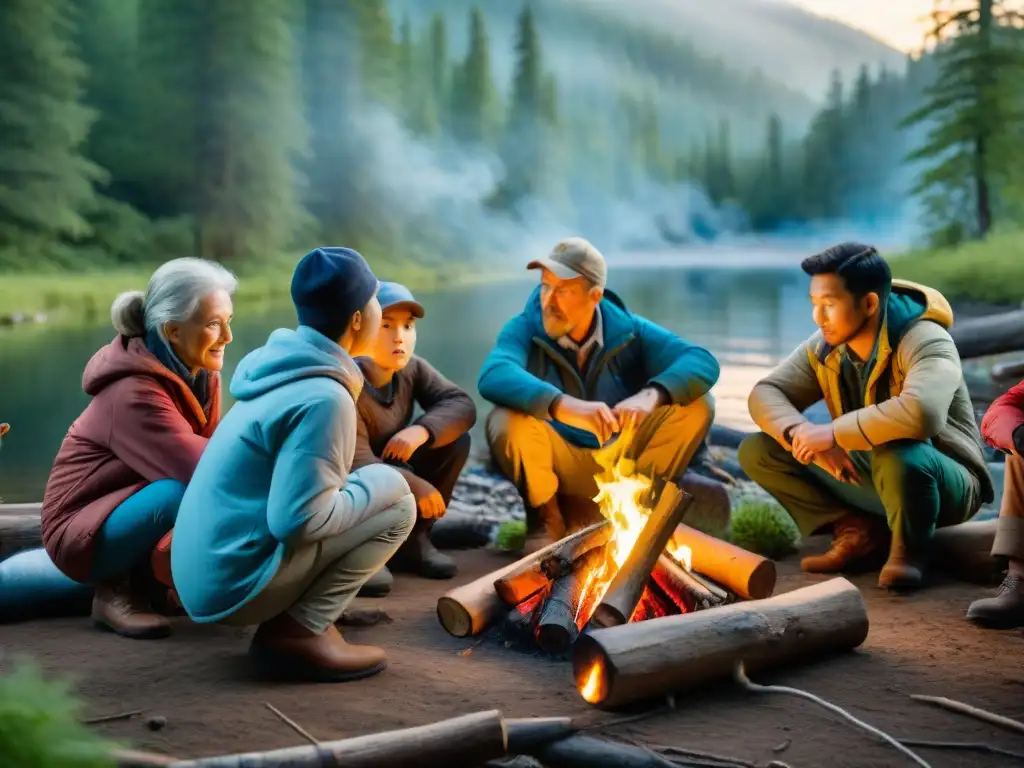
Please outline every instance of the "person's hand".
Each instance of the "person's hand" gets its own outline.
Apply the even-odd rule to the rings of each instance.
[[[807,422],[793,430],[791,438],[793,455],[797,460],[806,465],[812,462],[816,454],[822,453],[832,448],[836,444],[832,424],[817,425]]]
[[[837,479],[844,482],[861,483],[861,478],[855,466],[847,452],[838,446],[834,446],[828,450],[815,455],[813,463],[820,467]]]
[[[418,500],[418,513],[421,518],[429,520],[434,520],[443,516],[446,511],[446,505],[440,493],[435,489],[429,494]]]
[[[428,431],[424,427],[417,425],[412,425],[401,430],[390,439],[383,449],[381,458],[408,462],[415,451],[427,442],[430,436]]]
[[[627,425],[638,426],[653,410],[661,405],[664,395],[657,387],[648,387],[616,404],[612,410],[617,419],[621,429],[625,429]]]
[[[563,424],[590,432],[594,435],[602,446],[620,429],[618,420],[610,407],[604,403],[581,400],[567,395],[561,395],[552,409],[552,416],[558,421]]]

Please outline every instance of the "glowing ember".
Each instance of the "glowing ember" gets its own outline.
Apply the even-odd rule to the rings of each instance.
[[[681,564],[688,571],[692,571],[692,551],[690,547],[686,545],[679,545],[673,548],[671,544],[669,550],[673,558]]]
[[[587,673],[586,679],[580,689],[582,697],[589,703],[596,703],[599,699],[602,674],[602,665],[600,661],[595,661]]]

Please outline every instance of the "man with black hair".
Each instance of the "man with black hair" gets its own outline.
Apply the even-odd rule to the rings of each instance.
[[[920,586],[929,543],[934,529],[962,522],[995,495],[983,453],[982,441],[963,377],[958,352],[947,330],[953,323],[952,310],[943,296],[931,288],[892,278],[889,266],[873,247],[855,243],[843,243],[804,260],[801,267],[811,277],[810,294],[814,320],[819,330],[751,390],[749,413],[762,431],[744,440],[738,455],[744,470],[784,506],[806,536],[830,527],[835,538],[825,555],[803,558],[803,570],[818,573],[837,572],[857,564],[866,565],[884,551],[887,525],[891,540],[887,559],[878,579],[880,588],[907,589]],[[819,400],[825,400],[831,420],[824,424],[811,424],[803,412]]]

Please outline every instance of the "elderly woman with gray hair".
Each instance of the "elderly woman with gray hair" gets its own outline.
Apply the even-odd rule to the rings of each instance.
[[[150,607],[150,554],[172,529],[185,488],[220,417],[220,374],[226,345],[231,342],[232,298],[237,279],[217,263],[186,257],[165,263],[153,274],[146,291],[125,292],[115,300],[110,314],[118,335],[91,358],[83,374],[83,388],[93,398],[66,434],[49,476],[42,507],[42,537],[45,549],[17,554],[0,565],[0,611],[18,601],[40,603],[93,586],[92,619],[100,626],[132,639],[168,636],[170,623]]]

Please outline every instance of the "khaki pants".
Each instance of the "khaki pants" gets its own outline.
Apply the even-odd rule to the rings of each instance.
[[[501,472],[515,484],[529,507],[540,507],[558,493],[581,498],[593,499],[599,493],[594,477],[602,471],[594,458],[595,450],[576,446],[568,442],[547,422],[517,411],[499,407],[490,412],[486,425],[487,438],[493,456]],[[707,396],[685,406],[669,406],[671,412],[665,424],[655,433],[636,463],[637,471],[663,475],[674,458],[682,454],[684,466],[688,464],[708,433],[714,416],[713,400]]]
[[[416,520],[416,502],[404,482],[395,486],[394,492],[383,497],[375,494],[371,501],[381,509],[353,527],[334,537],[288,550],[275,575],[259,594],[221,622],[233,626],[246,626],[265,622],[285,611],[306,629],[319,634],[338,619],[366,581],[386,563],[408,536]]]
[[[1016,560],[1024,561],[1024,459],[1016,455],[1006,456],[1004,486],[999,519],[992,552],[993,556],[1004,556]]]

